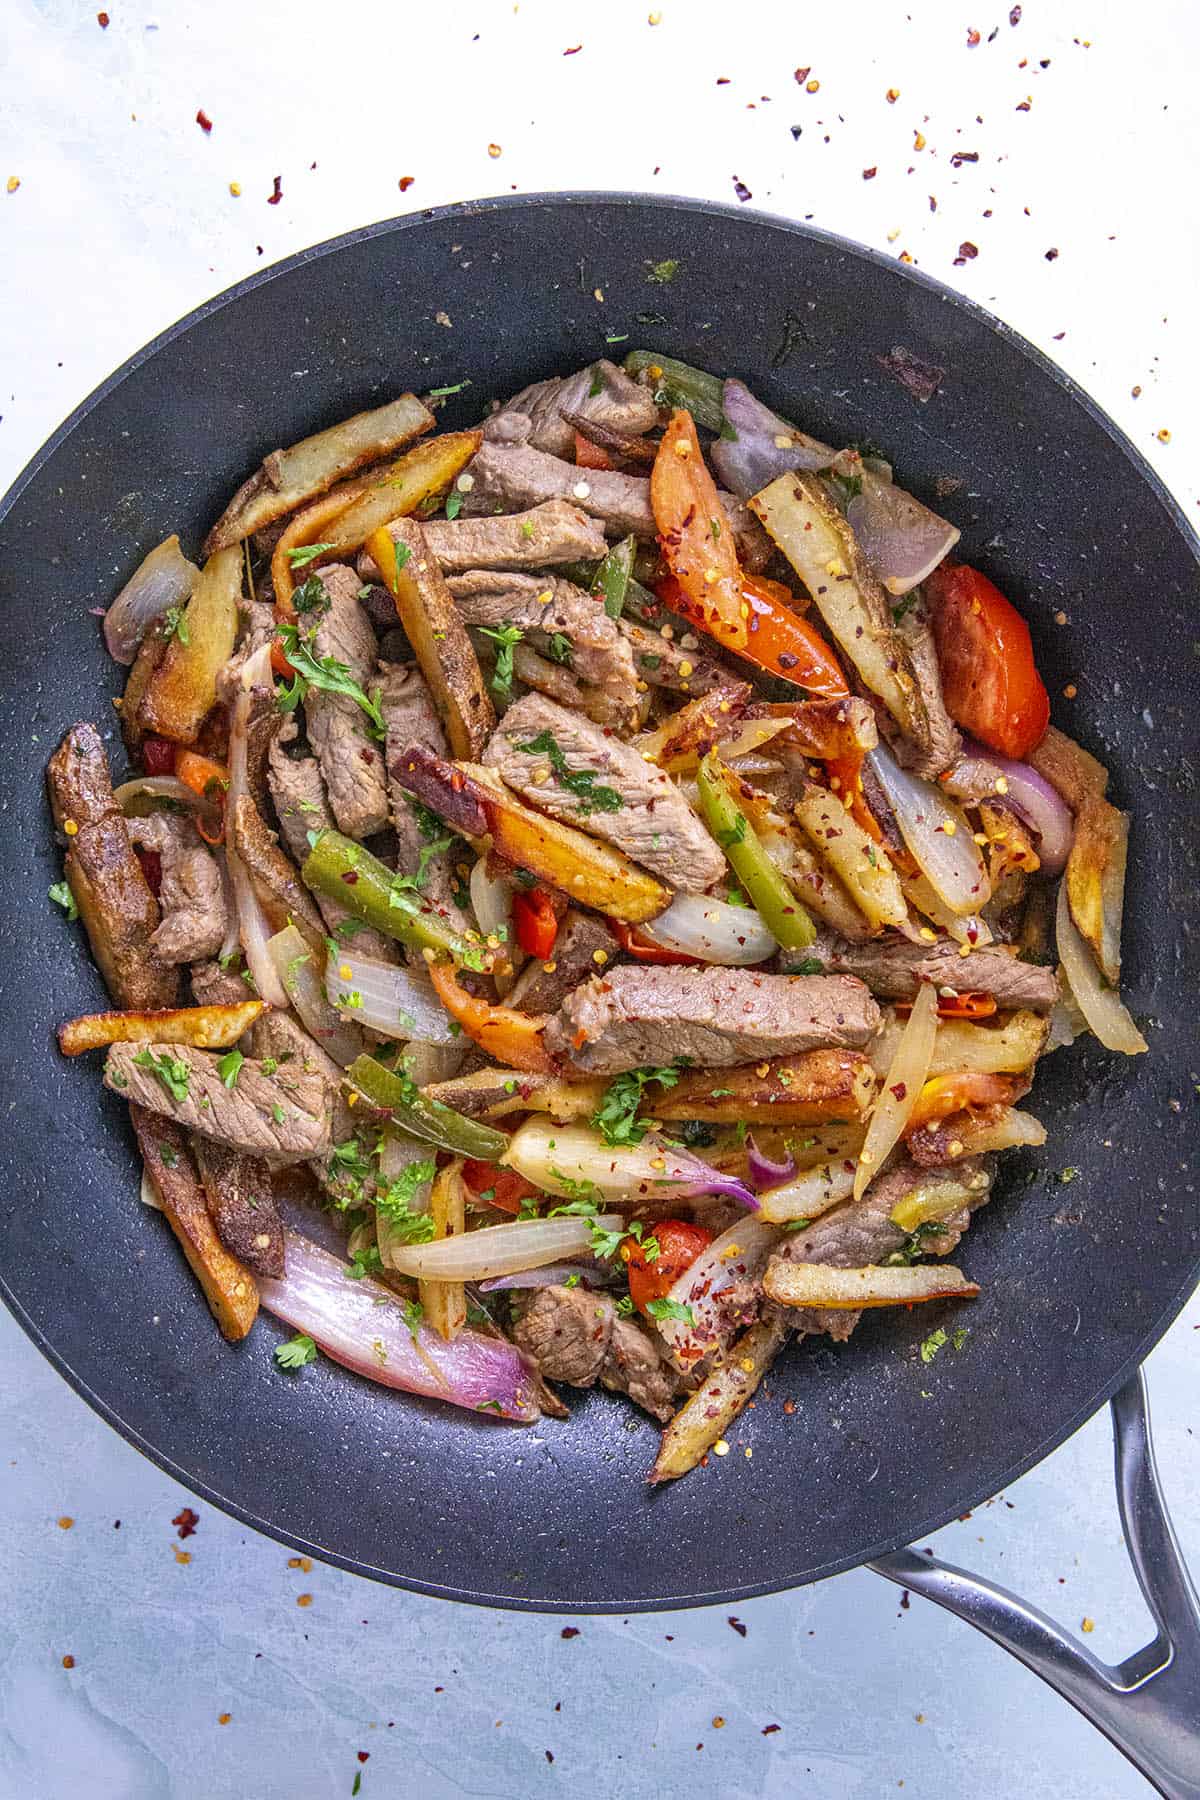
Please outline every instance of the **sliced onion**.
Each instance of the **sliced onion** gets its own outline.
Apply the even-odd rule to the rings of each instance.
[[[468,884],[472,905],[480,931],[485,939],[495,938],[506,947],[506,966],[497,969],[494,976],[498,997],[503,1000],[511,990],[517,970],[524,959],[515,940],[512,909],[513,890],[510,882],[488,875],[485,857],[480,857],[472,869]]]
[[[814,1219],[850,1197],[853,1187],[856,1166],[853,1157],[849,1156],[822,1162],[800,1173],[790,1181],[764,1193],[760,1200],[761,1217],[779,1223]]]
[[[725,966],[750,966],[766,960],[776,952],[778,943],[755,909],[739,907],[701,895],[679,894],[662,914],[638,927],[640,932],[662,947]]]
[[[729,378],[723,386],[723,411],[736,436],[719,438],[713,445],[709,457],[723,483],[742,499],[747,499],[780,475],[799,469],[812,471],[826,469],[836,456],[834,450],[793,427],[765,406],[739,380]]]
[[[1056,939],[1063,972],[1073,998],[1091,1030],[1105,1047],[1128,1056],[1148,1051],[1148,1045],[1116,991],[1106,984],[1090,949],[1071,918],[1065,880],[1059,888],[1056,912]]]
[[[961,532],[906,492],[892,485],[864,463],[861,469],[861,490],[848,501],[846,519],[866,559],[890,594],[901,597],[924,580],[958,542]]]
[[[853,1198],[859,1199],[903,1133],[928,1074],[936,1040],[938,994],[931,983],[921,983],[909,1017],[901,1033],[894,1058],[885,1076],[873,1109],[853,1180]]]
[[[512,1136],[503,1161],[544,1192],[575,1199],[583,1195],[593,1200],[628,1204],[687,1197],[707,1193],[728,1195],[755,1211],[759,1203],[744,1182],[720,1172],[687,1151],[671,1145],[650,1133],[637,1145],[609,1146],[600,1134],[583,1125],[557,1125],[542,1116],[533,1116]]]
[[[985,947],[993,942],[993,931],[980,914],[958,915],[944,904],[925,876],[919,874],[914,877],[901,877],[901,886],[905,897],[911,905],[926,918],[960,943],[967,943],[973,948]]]
[[[902,769],[883,745],[878,745],[867,757],[891,807],[905,844],[943,903],[958,916],[979,912],[990,897],[990,887],[983,860],[964,811],[937,786]]]
[[[387,1287],[371,1279],[349,1280],[347,1264],[296,1233],[285,1232],[286,1276],[281,1279],[257,1278],[262,1306],[299,1332],[306,1333],[333,1360],[382,1385],[435,1398],[472,1410],[529,1423],[541,1415],[530,1370],[519,1350],[506,1340],[465,1329],[450,1343],[422,1324],[412,1331],[401,1303]]]
[[[394,1039],[423,1041],[430,1044],[451,1045],[461,1036],[435,994],[429,978],[423,972],[376,961],[345,949],[328,958],[325,970],[325,990],[329,1001],[344,1020]]]
[[[404,1071],[418,1087],[424,1087],[452,1079],[459,1071],[468,1050],[475,1048],[463,1035],[452,1044],[444,1045],[415,1040],[408,1041],[402,1060]]]
[[[482,1228],[432,1243],[405,1246],[394,1251],[393,1266],[403,1273],[422,1279],[450,1281],[480,1281],[558,1262],[591,1249],[591,1218],[561,1217],[516,1222]],[[597,1214],[594,1223],[609,1231],[617,1231],[623,1223],[620,1213]]]
[[[565,1261],[546,1265],[539,1268],[522,1270],[494,1277],[479,1283],[480,1293],[526,1289],[539,1289],[543,1287],[564,1285],[574,1279],[574,1284],[591,1289],[598,1289],[615,1285],[619,1278],[613,1266],[593,1260],[589,1261]]]
[[[989,785],[991,792],[1009,806],[1038,837],[1038,850],[1043,872],[1048,875],[1061,874],[1073,842],[1074,822],[1071,808],[1051,782],[1027,764],[1002,757],[972,742],[965,744],[965,768],[962,774],[972,797],[979,793],[981,774],[985,772],[991,777]],[[954,792],[953,771],[946,787]]]
[[[178,535],[172,534],[147,555],[105,613],[103,631],[108,652],[120,665],[131,666],[147,627],[173,606],[182,606],[189,598],[200,573],[199,569],[182,555]]]
[[[148,1169],[143,1166],[139,1195],[141,1202],[148,1207],[154,1210],[163,1211],[160,1202]]]
[[[722,1302],[729,1289],[738,1282],[757,1282],[781,1233],[779,1225],[756,1217],[741,1219],[712,1241],[669,1290],[668,1300],[689,1309],[693,1323],[686,1318],[663,1318],[656,1323],[675,1366],[687,1372],[702,1360],[724,1350],[746,1321],[738,1320]]]
[[[224,968],[239,946],[239,922],[238,911],[226,848],[220,848],[213,851],[220,872],[222,887],[222,901],[226,922],[225,935],[218,952],[218,959]]]
[[[412,1165],[434,1161],[435,1153],[431,1145],[389,1128],[385,1133],[379,1149],[379,1166],[381,1179],[385,1184],[393,1181]],[[383,1265],[388,1269],[398,1269],[397,1257],[408,1245],[401,1226],[393,1224],[384,1211],[377,1211],[375,1217],[376,1239]],[[408,1210],[415,1214],[429,1211],[432,1186],[432,1177],[416,1185],[408,1199]]]
[[[290,923],[266,942],[266,952],[284,993],[284,1005],[291,1004],[307,1030],[321,1048],[342,1067],[347,1067],[365,1048],[361,1032],[342,1017],[327,998],[322,977],[323,973],[313,950],[294,925]]]
[[[781,1159],[772,1159],[758,1147],[752,1135],[746,1139],[748,1184],[758,1193],[786,1182],[795,1175],[797,1167],[795,1157],[789,1153]]]

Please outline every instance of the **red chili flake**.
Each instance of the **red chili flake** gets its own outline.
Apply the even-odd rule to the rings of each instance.
[[[735,174],[732,178],[735,193],[738,200],[744,203],[752,199],[752,192]]]
[[[196,122],[206,134],[211,133],[213,126],[213,122],[202,108],[197,111],[195,118]]]
[[[360,1764],[365,1764],[369,1759],[370,1753],[361,1750],[357,1752],[357,1759]]]
[[[1027,97],[1015,107],[1015,111],[1027,113],[1031,111],[1032,103],[1031,97]]]
[[[782,1729],[778,1723],[771,1723],[762,1728],[761,1735],[770,1735],[778,1732]]]
[[[981,41],[981,34],[977,29],[971,28],[967,28],[967,46],[971,48],[978,46]]]
[[[267,204],[278,205],[282,198],[282,183],[281,176],[278,175],[273,178],[273,192],[268,198]]]
[[[576,55],[583,48],[582,44],[578,44],[563,51],[563,57]]]
[[[577,1637],[581,1634],[579,1628],[569,1626],[562,1628],[560,1636],[565,1640],[569,1640]]]
[[[909,1590],[905,1589],[901,1592],[900,1604],[901,1610],[908,1610],[910,1607],[910,1595]]]
[[[906,1098],[907,1086],[905,1082],[899,1082],[892,1085],[890,1090],[897,1101],[902,1102]]]
[[[936,213],[937,209],[937,201],[935,196],[929,194],[929,205],[931,213]]]
[[[877,166],[862,170],[862,179],[865,181],[874,179],[877,173]]]
[[[728,1625],[744,1639],[747,1635],[747,1627],[737,1616],[731,1615],[727,1618]]]
[[[1058,258],[1059,252],[1057,248],[1053,247],[1045,251],[1045,260],[1052,262]]]
[[[399,179],[399,188],[401,192],[406,192],[414,183],[415,178],[411,176],[405,176]]]
[[[198,1515],[192,1508],[185,1506],[172,1522],[178,1529],[178,1537],[182,1540],[194,1535],[199,1521]]]
[[[951,166],[957,168],[966,163],[979,163],[979,152],[960,151],[953,152],[950,159]]]
[[[720,86],[722,85],[730,85],[730,78],[720,77],[722,78],[716,78],[716,85]]]
[[[807,80],[811,72],[808,66],[803,68],[798,68],[794,70],[794,79],[798,84],[803,85]]]
[[[102,11],[97,13],[97,22],[101,29],[107,29],[110,23],[110,18],[108,12]]]
[[[553,1754],[548,1748],[544,1753],[547,1761],[549,1764],[553,1764],[555,1759]]]
[[[783,1410],[786,1415],[791,1415],[795,1413],[796,1407],[794,1401],[787,1399],[783,1404]]]
[[[1019,4],[1012,7],[1009,14],[1009,20],[1010,26],[1015,28],[1020,22],[1022,15],[1022,8]]]
[[[969,241],[963,241],[960,245],[958,254],[954,259],[953,267],[964,266],[968,261],[973,260],[978,256],[978,247]]]
[[[343,873],[341,877],[342,881],[348,885],[355,885],[358,880],[358,875],[356,871],[351,870]]]

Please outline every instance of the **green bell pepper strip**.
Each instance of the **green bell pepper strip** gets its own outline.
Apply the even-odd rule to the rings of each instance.
[[[748,818],[739,807],[730,789],[729,776],[712,750],[701,761],[697,776],[701,806],[706,824],[725,854],[750,902],[784,949],[802,949],[814,942],[817,933],[813,921],[763,847]]]
[[[390,1071],[369,1055],[356,1058],[345,1071],[345,1080],[375,1107],[388,1113],[392,1122],[403,1132],[462,1156],[489,1162],[497,1162],[506,1152],[510,1141],[504,1133],[467,1117],[424,1095],[419,1087],[403,1072]]]
[[[473,934],[464,935],[439,914],[411,880],[396,875],[357,842],[330,828],[317,837],[301,872],[307,886],[344,906],[350,913],[383,934],[420,950],[428,949],[476,972],[486,971],[492,959],[484,943]]]
[[[600,563],[593,578],[590,591],[597,596],[603,596],[605,614],[614,621],[621,617],[632,572],[636,546],[634,537],[630,536],[613,546]]]
[[[656,368],[662,371],[655,379],[655,399],[657,403],[688,410],[698,425],[723,436],[736,437],[725,417],[723,402],[723,379],[654,351],[634,350],[626,356],[623,366],[628,375],[636,377],[649,368]]]

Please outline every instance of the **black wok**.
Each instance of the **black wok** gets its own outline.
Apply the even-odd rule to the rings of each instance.
[[[1174,1317],[1200,1271],[1200,1232],[1192,1183],[1198,905],[1195,853],[1197,547],[1176,506],[1139,455],[1077,387],[1005,326],[928,279],[834,237],[763,217],[685,201],[558,196],[484,202],[378,225],[295,257],[203,307],[132,359],[54,435],[0,508],[0,583],[5,631],[0,717],[8,846],[0,886],[4,911],[0,1283],[14,1314],[76,1389],[132,1442],[197,1492],[268,1533],[355,1571],[434,1594],[512,1607],[623,1610],[729,1600],[824,1577],[911,1542],[1001,1488],[1053,1449],[1124,1382]],[[45,899],[60,871],[43,802],[43,763],[67,723],[85,717],[110,727],[115,680],[91,612],[168,529],[192,547],[261,454],[397,391],[471,381],[442,414],[447,425],[469,422],[495,396],[603,353],[607,336],[743,376],[763,399],[824,439],[881,444],[911,488],[963,526],[965,553],[1009,592],[1029,619],[1048,689],[1079,688],[1055,716],[1113,767],[1115,798],[1135,815],[1126,934],[1129,1004],[1146,1026],[1152,1054],[1131,1062],[1081,1044],[1039,1070],[1037,1110],[1050,1131],[1045,1151],[1008,1158],[997,1198],[976,1221],[962,1254],[984,1291],[966,1315],[967,1346],[926,1367],[913,1354],[929,1318],[869,1315],[844,1349],[813,1341],[787,1354],[726,1459],[663,1491],[647,1491],[653,1427],[607,1395],[576,1398],[569,1423],[521,1431],[383,1392],[325,1362],[294,1380],[272,1365],[280,1329],[266,1317],[239,1349],[222,1343],[169,1232],[136,1203],[138,1172],[125,1117],[90,1062],[64,1063],[53,1046],[54,1022],[104,1001],[80,936]],[[880,364],[896,345],[946,369],[938,394],[922,406]],[[669,286],[649,281],[649,266],[671,257],[681,266]]]

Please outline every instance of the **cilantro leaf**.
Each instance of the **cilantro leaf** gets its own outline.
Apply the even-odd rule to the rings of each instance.
[[[656,1321],[665,1320],[679,1321],[695,1328],[696,1322],[695,1316],[691,1306],[662,1297],[648,1302],[646,1308],[647,1315]]]
[[[592,770],[572,771],[560,746],[553,734],[547,728],[526,743],[513,745],[516,750],[526,753],[547,756],[559,784],[579,797],[580,803],[577,810],[585,815],[595,811],[615,811],[623,808],[624,802],[619,792],[609,786],[597,785],[597,773]]]
[[[295,672],[296,680],[278,701],[283,710],[292,710],[311,688],[348,697],[361,707],[367,716],[372,735],[381,741],[386,738],[386,726],[380,709],[378,688],[373,699],[369,698],[359,684],[352,679],[349,668],[331,656],[316,657],[311,636],[303,636],[295,624],[284,622],[277,627],[277,635],[288,661]]]
[[[185,609],[180,606],[170,606],[162,615],[160,629],[164,637],[177,637],[180,643],[185,647],[190,644],[190,634],[185,615]]]
[[[235,1086],[245,1059],[244,1054],[234,1047],[217,1061],[217,1072],[226,1088],[232,1090]]]
[[[274,1360],[281,1369],[294,1372],[315,1361],[318,1353],[316,1344],[312,1337],[300,1332],[290,1340],[275,1347]]]
[[[147,1068],[156,1076],[172,1099],[179,1103],[187,1100],[189,1093],[190,1068],[187,1062],[164,1053],[160,1056],[145,1048],[134,1057],[135,1066]]]
[[[646,1087],[655,1082],[666,1091],[678,1082],[680,1072],[674,1067],[646,1068],[622,1072],[610,1082],[589,1122],[610,1146],[640,1144],[649,1127],[647,1123],[636,1118]]]
[[[513,649],[525,637],[522,628],[509,624],[495,628],[481,627],[480,634],[498,645],[491,685],[496,698],[503,703],[511,697],[513,674]]]
[[[413,1244],[432,1241],[436,1230],[432,1215],[426,1211],[413,1211],[413,1203],[420,1186],[433,1180],[436,1174],[436,1163],[431,1159],[410,1164],[385,1186],[378,1187],[374,1196],[377,1214],[386,1222],[389,1238],[397,1242]]]
[[[457,487],[447,497],[445,504],[445,516],[448,521],[456,520],[461,512],[463,502],[463,494]]]
[[[550,636],[547,647],[547,655],[550,660],[568,668],[572,667],[574,646],[570,637],[563,633],[557,632]]]
[[[52,885],[48,889],[48,897],[63,910],[68,921],[75,921],[79,916],[78,906],[69,885],[65,879]]]
[[[677,258],[665,258],[656,263],[647,265],[649,271],[646,278],[651,284],[666,285],[672,282],[679,273],[681,265]]]
[[[355,1251],[346,1270],[347,1279],[360,1280],[381,1270],[383,1265],[380,1251],[376,1245],[369,1245]]]
[[[288,549],[287,554],[290,567],[294,569],[305,567],[335,546],[327,542],[293,547]]]

